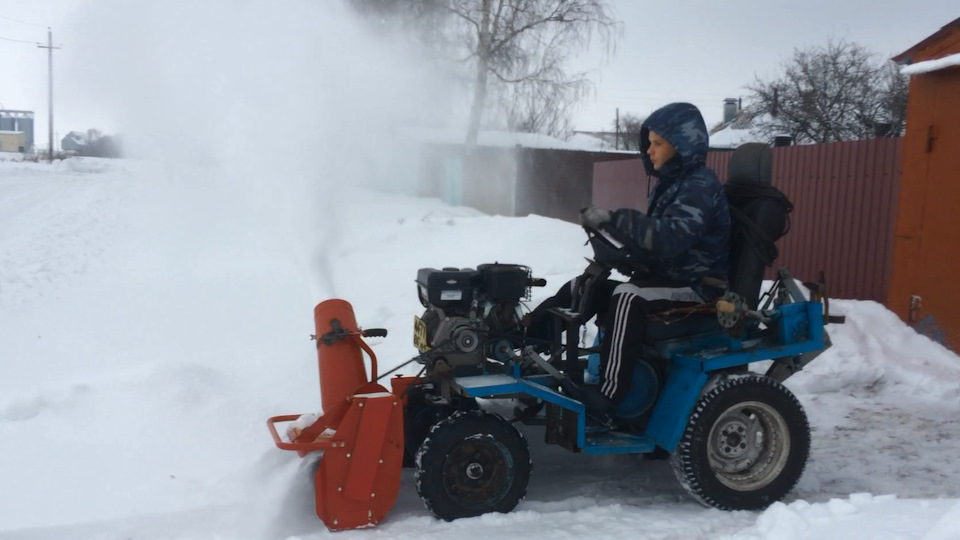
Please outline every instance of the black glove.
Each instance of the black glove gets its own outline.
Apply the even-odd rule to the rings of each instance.
[[[611,212],[593,206],[589,206],[581,210],[580,215],[580,220],[582,225],[593,229],[599,229],[600,226],[611,221]]]

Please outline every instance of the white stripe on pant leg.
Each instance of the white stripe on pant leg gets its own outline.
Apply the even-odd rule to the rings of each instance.
[[[611,337],[610,356],[607,360],[607,364],[604,373],[605,382],[601,389],[601,393],[610,398],[616,393],[618,386],[618,382],[615,376],[619,370],[622,360],[622,346],[625,334],[627,331],[627,316],[631,305],[636,296],[628,293],[621,295],[616,307],[615,318],[615,325]]]
[[[614,320],[611,322],[615,325],[610,329],[609,339],[610,341],[609,350],[609,354],[607,358],[603,373],[603,384],[601,387],[601,394],[609,397],[609,389],[615,384],[609,374],[617,360],[617,339],[618,335],[616,321],[622,321],[621,313],[623,305],[629,295],[621,295],[618,299],[615,308]]]
[[[697,302],[703,302],[703,300],[690,286],[664,287],[641,287],[632,283],[622,283],[615,288],[614,294],[626,293],[638,296],[648,301],[667,300],[674,301]]]
[[[608,397],[612,397],[616,392],[618,387],[618,382],[615,376],[619,370],[622,360],[622,345],[625,334],[627,330],[626,325],[627,314],[635,296],[629,293],[621,295],[616,307],[615,316],[615,321],[620,323],[613,328],[611,339],[610,355],[604,374],[605,381],[603,386],[601,392]]]

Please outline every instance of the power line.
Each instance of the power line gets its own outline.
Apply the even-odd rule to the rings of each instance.
[[[13,18],[6,16],[0,15],[0,19],[3,19],[8,20],[22,24],[39,27],[43,28],[47,27],[46,26]]]
[[[39,42],[35,41],[31,41],[23,40],[8,38],[0,37],[0,40],[22,43],[32,44],[36,44]]]

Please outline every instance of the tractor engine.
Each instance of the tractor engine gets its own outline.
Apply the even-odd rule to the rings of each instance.
[[[538,281],[531,279],[530,269],[525,266],[495,263],[479,265],[476,270],[449,268],[440,269],[426,268],[418,270],[417,281],[419,298],[426,310],[415,322],[414,343],[421,352],[418,361],[426,365],[430,374],[441,360],[458,376],[482,373],[488,358],[502,364],[511,358],[523,339],[521,301],[529,298],[530,287]]]

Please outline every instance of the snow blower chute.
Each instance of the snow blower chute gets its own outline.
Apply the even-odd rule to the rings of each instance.
[[[377,383],[377,363],[375,355],[362,337],[385,337],[386,329],[359,330],[351,304],[343,300],[333,299],[318,304],[314,311],[323,415],[308,424],[306,415],[285,415],[268,418],[268,425],[276,446],[282,449],[295,451],[302,457],[317,451],[324,452],[314,476],[316,512],[330,530],[354,529],[378,524],[394,505],[400,488],[403,456],[403,410],[401,399]],[[285,441],[278,433],[276,423],[290,423]],[[369,380],[363,362],[363,351],[369,356],[371,364]]]

